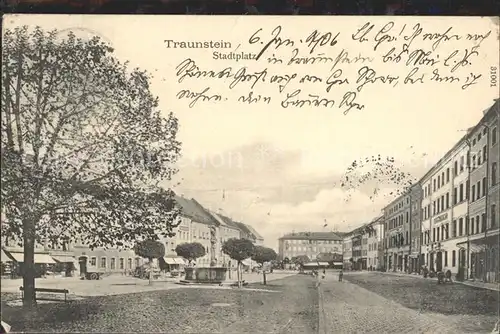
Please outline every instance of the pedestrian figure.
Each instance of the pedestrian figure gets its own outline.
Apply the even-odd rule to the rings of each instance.
[[[449,282],[452,283],[452,274],[450,270],[447,270],[445,276],[445,282]]]
[[[322,279],[325,279],[326,275],[326,271],[324,268],[322,274]]]
[[[338,276],[339,280],[339,282],[342,282],[343,275],[343,271],[342,268],[339,272]]]
[[[319,288],[321,282],[321,278],[320,277],[319,272],[316,272],[316,288]]]

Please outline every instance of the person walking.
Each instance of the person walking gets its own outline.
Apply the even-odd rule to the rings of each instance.
[[[343,271],[341,268],[338,275],[339,282],[342,282],[343,275]]]
[[[319,288],[321,281],[320,273],[317,271],[315,272],[316,282],[315,287],[318,288]]]

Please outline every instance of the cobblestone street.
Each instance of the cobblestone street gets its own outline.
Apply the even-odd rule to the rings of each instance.
[[[435,281],[428,281],[417,278],[388,276],[380,273],[345,273],[343,282],[337,282],[337,273],[330,273],[322,284],[319,292],[320,296],[320,333],[357,333],[361,332],[386,333],[476,333],[481,332],[490,333],[496,321],[495,303],[498,299],[498,292],[477,289],[459,284],[443,286],[437,286]],[[469,308],[469,313],[463,312]]]

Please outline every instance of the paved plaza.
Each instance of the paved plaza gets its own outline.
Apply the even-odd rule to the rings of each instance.
[[[316,280],[312,276],[288,273],[269,275],[269,282],[265,287],[261,282],[261,275],[254,274],[255,282],[242,289],[216,286],[188,287],[169,282],[156,282],[150,287],[147,282],[127,277],[106,278],[101,281],[81,281],[67,279],[65,288],[72,284],[75,291],[86,290],[95,283],[94,291],[108,291],[108,295],[88,296],[68,303],[40,304],[34,313],[23,314],[21,308],[5,304],[6,298],[16,296],[2,287],[2,300],[3,320],[12,325],[15,331],[35,331],[69,332],[80,331],[134,332],[205,333],[385,333],[491,333],[496,321],[498,312],[498,292],[459,284],[437,285],[434,280],[427,280],[416,277],[401,277],[384,273],[348,272],[344,274],[344,282],[338,282],[337,271],[329,271],[319,287],[315,287]],[[40,286],[54,284],[47,279]],[[128,285],[130,280],[136,280],[137,286]],[[243,278],[250,282],[253,276],[249,274]]]
[[[424,280],[417,277],[401,277],[380,273],[346,273],[342,282],[338,282],[337,273],[328,275],[319,290],[321,303],[320,326],[321,334],[330,333],[358,333],[362,332],[383,333],[491,333],[497,319],[498,309],[498,292],[475,288],[459,284],[445,285],[439,285],[433,280]]]

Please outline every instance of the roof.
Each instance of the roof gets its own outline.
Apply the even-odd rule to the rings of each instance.
[[[264,238],[251,226],[246,224],[242,224],[255,236],[255,238],[259,240],[263,240]]]
[[[185,197],[175,195],[175,199],[176,203],[181,209],[181,214],[185,217],[189,218],[196,222],[209,225],[217,225],[221,224],[200,205],[196,200],[184,198]]]
[[[233,221],[239,228],[242,232],[246,234],[254,236],[253,235],[253,234],[248,228],[245,224],[239,222],[235,222]]]
[[[500,100],[496,99],[495,102],[488,110],[477,124],[467,130],[467,133],[462,137],[460,139],[451,149],[447,151],[439,161],[417,182],[421,183],[431,177],[435,170],[439,168],[443,161],[447,160],[458,147],[468,140],[481,125],[488,119],[492,118],[497,111],[500,104]]]
[[[222,224],[231,228],[237,229],[239,230],[240,228],[232,219],[219,213],[211,212],[210,210],[210,214],[219,219]]]
[[[278,239],[282,240],[284,239],[295,240],[336,240],[340,241],[343,240],[341,236],[334,232],[294,232],[296,233],[291,233],[287,234],[280,238]]]

